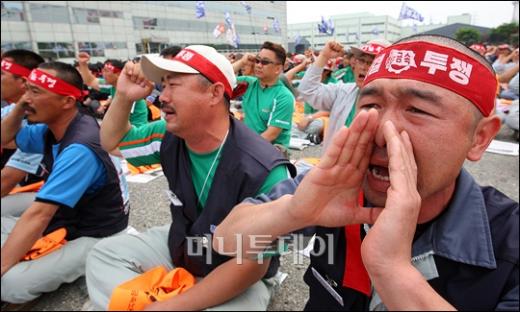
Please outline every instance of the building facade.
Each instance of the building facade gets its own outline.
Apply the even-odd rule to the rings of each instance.
[[[86,51],[92,55],[94,61],[109,58],[128,59],[143,53],[158,53],[163,48],[170,45],[186,46],[192,44],[202,44],[211,45],[223,52],[232,50],[251,51],[256,50],[265,41],[277,42],[287,47],[287,9],[285,1],[251,1],[242,3],[238,1],[204,1],[204,17],[196,18],[196,1],[2,1],[1,34],[2,50],[17,48],[31,49],[39,53],[47,59],[58,59],[68,62],[73,60],[78,51]],[[238,48],[233,47],[233,34],[229,26],[232,22],[239,41]],[[217,37],[216,29],[225,30]]]
[[[377,16],[366,12],[353,14],[332,16],[335,30],[332,35],[320,33],[317,26],[318,22],[311,22],[294,24],[288,25],[288,29],[289,42],[293,42],[296,40],[307,39],[313,48],[318,50],[322,48],[328,40],[334,39],[346,45],[359,45],[375,38],[385,38],[390,41],[395,41],[400,37],[401,31],[400,23],[395,18],[388,16]]]
[[[448,23],[442,24],[426,24],[402,26],[400,21],[393,17],[386,15],[377,15],[366,12],[344,15],[336,15],[331,17],[335,29],[332,35],[318,32],[317,21],[302,23],[288,25],[288,40],[290,48],[296,46],[299,41],[306,40],[314,50],[320,50],[328,40],[334,39],[347,46],[358,46],[372,39],[379,38],[383,38],[391,42],[394,42],[402,38],[415,34],[421,33],[452,24],[463,22],[469,24],[471,21],[471,15],[467,14],[457,15],[448,17]]]

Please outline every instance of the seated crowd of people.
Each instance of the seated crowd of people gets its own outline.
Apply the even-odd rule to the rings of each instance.
[[[80,52],[74,65],[58,62],[47,62],[35,52],[20,49],[2,52],[2,163],[1,180],[2,211],[1,292],[2,302],[18,304],[29,302],[85,275],[92,308],[102,310],[265,310],[281,281],[277,273],[282,252],[271,248],[281,236],[293,233],[316,237],[315,252],[304,278],[311,291],[305,308],[338,310],[409,309],[519,310],[518,248],[518,204],[492,187],[481,187],[463,167],[464,160],[478,161],[504,122],[518,132],[518,47],[466,45],[442,36],[417,35],[391,43],[381,38],[348,49],[335,40],[328,41],[320,52],[309,49],[302,54],[288,54],[282,45],[265,41],[256,53],[220,53],[208,45],[175,46],[128,61],[111,59],[93,65],[87,52]],[[130,196],[121,160],[135,167],[160,165],[167,180],[172,222],[136,234],[129,225]],[[323,146],[320,163],[299,173],[288,157],[291,138],[307,139]],[[263,235],[263,242],[252,240]]]

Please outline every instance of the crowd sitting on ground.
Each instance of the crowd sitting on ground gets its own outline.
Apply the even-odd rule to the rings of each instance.
[[[474,45],[469,48],[452,39],[436,36],[414,36],[392,43],[379,38],[348,49],[332,39],[319,51],[288,54],[281,44],[264,42],[256,53],[220,53],[208,45],[170,46],[158,55],[148,54],[126,61],[111,59],[93,65],[87,52],[80,52],[74,65],[45,61],[36,53],[25,50],[2,51],[2,275],[1,302],[25,303],[85,275],[90,299],[94,309],[183,309],[265,310],[279,283],[280,252],[265,251],[281,235],[301,232],[333,237],[336,251],[332,265],[322,256],[313,256],[305,280],[311,290],[306,309],[518,309],[518,204],[492,188],[481,188],[462,167],[465,158],[477,162],[504,122],[518,133],[518,47]],[[168,184],[172,223],[135,234],[128,225],[130,196],[121,164],[123,158],[133,166],[161,165]],[[298,172],[290,159],[290,141],[296,136],[324,146],[320,163],[308,171]],[[235,235],[271,235],[266,246],[238,243]],[[434,55],[446,55],[446,64],[437,64]],[[176,289],[172,289],[171,280],[179,281]]]

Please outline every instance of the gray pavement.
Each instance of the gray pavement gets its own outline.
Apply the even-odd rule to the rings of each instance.
[[[167,199],[164,190],[168,187],[164,176],[146,184],[130,184],[131,204],[131,213],[130,222],[137,230],[142,231],[154,226],[166,224],[171,222]],[[519,157],[508,156],[486,153],[479,163],[466,162],[465,166],[482,185],[491,185],[497,188],[510,197],[517,201],[519,200]],[[293,266],[291,257],[284,257],[282,261],[281,271],[288,273],[288,277],[283,284],[271,302],[268,310],[302,310],[308,297],[308,288],[303,282],[302,276],[309,262],[307,258],[303,264]],[[84,277],[72,283],[64,285],[53,293],[42,296],[29,308],[33,311],[74,311],[81,310],[88,297]],[[291,159],[297,159],[303,157],[316,157],[320,155],[321,149],[318,145],[301,151],[291,151]],[[515,142],[512,131],[504,127],[497,138],[504,141]]]

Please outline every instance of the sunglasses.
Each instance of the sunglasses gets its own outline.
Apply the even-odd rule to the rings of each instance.
[[[276,65],[280,63],[274,63],[276,62],[266,59],[261,59],[260,57],[256,57],[255,59],[255,63],[257,64],[261,64],[260,63],[265,66],[265,65],[274,64]]]

